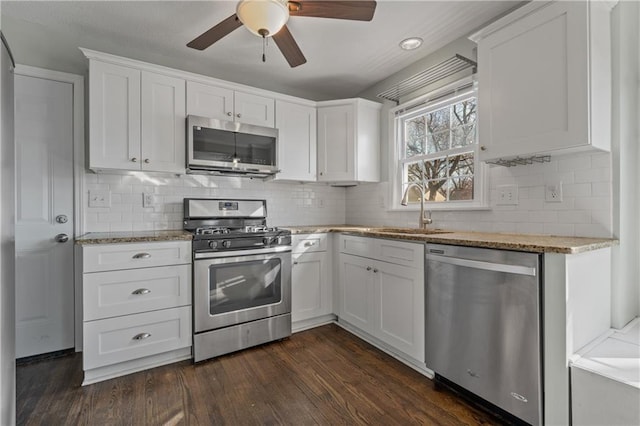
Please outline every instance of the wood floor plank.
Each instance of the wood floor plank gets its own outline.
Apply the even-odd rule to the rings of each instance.
[[[334,324],[295,334],[291,338],[195,364],[186,361],[82,387],[82,363],[80,354],[17,366],[17,421],[19,425],[261,425],[267,424],[314,425],[399,425],[416,424],[449,426],[499,424],[496,419],[459,400],[454,394],[434,389],[433,382]]]

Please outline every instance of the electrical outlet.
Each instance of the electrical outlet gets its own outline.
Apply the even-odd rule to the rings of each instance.
[[[156,204],[156,198],[153,194],[149,193],[143,193],[143,207],[154,207]]]
[[[499,185],[497,188],[498,194],[497,205],[518,205],[518,185]]]
[[[105,207],[107,208],[111,206],[111,194],[109,190],[89,190],[89,207]]]
[[[555,184],[545,184],[545,202],[563,202],[562,186],[562,182],[559,182]]]

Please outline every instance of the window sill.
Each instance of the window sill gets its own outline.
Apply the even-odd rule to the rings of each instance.
[[[424,210],[427,211],[488,211],[492,210],[491,206],[478,204],[472,205],[431,205],[425,204]],[[420,208],[419,204],[405,207],[391,207],[386,210],[392,212],[419,212]]]

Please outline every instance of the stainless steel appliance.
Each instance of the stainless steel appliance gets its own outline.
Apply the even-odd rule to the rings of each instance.
[[[465,389],[512,415],[533,425],[542,424],[542,366],[541,361],[540,270],[541,260],[538,254],[454,246],[428,244],[426,253],[427,275],[426,304],[426,366],[436,372],[436,380],[448,381]]]
[[[268,177],[278,172],[276,161],[277,153],[278,133],[277,129],[189,115],[187,119],[187,172],[193,173],[228,174],[255,177]]]
[[[194,358],[195,362],[286,337],[291,334],[291,235],[289,231],[266,226],[266,202],[261,200],[197,199],[184,199],[184,229],[193,233]]]

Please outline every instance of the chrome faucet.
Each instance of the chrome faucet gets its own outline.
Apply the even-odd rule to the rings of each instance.
[[[431,211],[425,211],[424,206],[424,200],[426,189],[425,184],[421,185],[415,182],[410,182],[404,192],[401,202],[401,205],[406,206],[408,205],[409,191],[412,187],[417,187],[420,191],[420,209],[419,228],[426,229],[427,225],[431,224],[433,221],[431,217]]]

